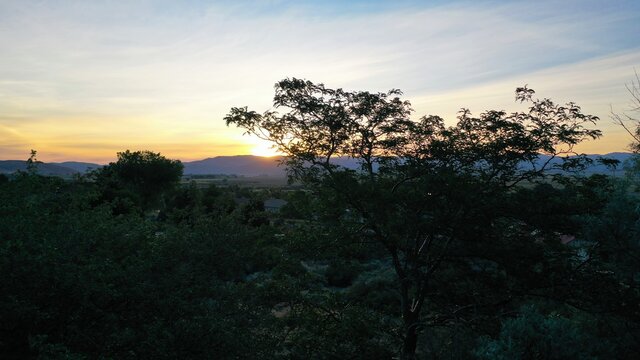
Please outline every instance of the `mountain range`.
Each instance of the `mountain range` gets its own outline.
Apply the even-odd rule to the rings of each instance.
[[[71,176],[75,174],[83,174],[93,169],[101,168],[103,165],[91,163],[68,161],[70,162],[52,163],[44,163],[38,162],[37,167],[38,173],[42,175],[53,176]],[[27,171],[27,166],[26,161],[20,160],[0,160],[0,174],[9,174],[18,171]]]
[[[248,155],[240,155],[238,156],[222,156],[187,162],[183,162],[185,175],[210,175],[214,174],[248,176],[246,177],[258,176],[281,177],[285,176],[284,168],[277,165],[284,157],[263,157]],[[83,174],[93,169],[99,168],[104,165],[92,163],[70,161],[57,163],[38,163],[38,172],[43,175],[62,176],[72,176],[76,174]],[[604,155],[587,155],[594,161],[594,165],[588,168],[584,173],[610,173],[610,169],[594,160],[602,157],[617,160],[623,163],[634,154],[617,152]],[[26,162],[21,160],[0,160],[0,173],[9,174],[18,171],[26,171]],[[336,158],[335,163],[355,170],[358,166],[355,160],[350,158]],[[540,161],[546,160],[542,155]],[[560,163],[559,159],[553,162]]]

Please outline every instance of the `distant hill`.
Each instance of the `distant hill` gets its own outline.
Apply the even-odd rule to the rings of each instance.
[[[229,175],[235,175],[251,177],[256,176],[285,177],[285,168],[277,165],[283,157],[273,157],[269,158],[249,155],[240,155],[238,156],[223,156],[188,162],[183,162],[185,175],[210,175],[214,174]],[[58,163],[39,163],[38,168],[39,173],[45,175],[68,176],[89,171],[104,166],[95,163],[77,162],[70,161]],[[618,174],[622,173],[622,164],[634,154],[617,152],[604,155],[588,155],[595,163],[583,173],[587,175],[596,173],[609,174],[612,172],[605,166],[595,160],[601,157],[619,160],[621,163],[618,167]],[[12,173],[19,170],[26,171],[26,162],[21,160],[5,160],[0,162],[0,173]],[[358,169],[357,161],[350,158],[336,158],[333,163],[352,169]],[[538,161],[541,165],[549,157],[541,156]],[[560,164],[561,159],[554,159],[550,164]]]
[[[85,173],[89,171],[97,169],[105,165],[102,165],[93,163],[81,162],[67,161],[69,162],[53,163],[48,163],[50,164],[59,166],[74,170],[75,171],[81,173]]]
[[[616,174],[622,174],[625,161],[629,160],[634,154],[629,153],[617,152],[602,155],[596,154],[590,154],[586,156],[590,159],[593,160],[593,164],[583,171],[584,175],[599,174],[611,174],[612,171],[604,165],[597,161],[602,158],[617,160],[620,162],[616,170]],[[562,164],[562,158],[556,158],[551,160],[549,164],[551,166],[558,165],[558,166]],[[543,155],[538,158],[537,164],[541,165],[550,158],[547,156]]]
[[[213,158],[209,158],[202,160],[183,163],[185,175],[196,175],[219,174],[250,176],[260,176],[264,175],[276,177],[285,177],[285,171],[283,167],[278,167],[278,162],[283,157],[273,157],[269,158],[249,155],[243,155],[239,156],[221,156]]]
[[[246,176],[260,176],[264,175],[278,177],[285,176],[285,171],[283,167],[278,167],[278,161],[284,159],[280,157],[267,158],[248,155],[242,156],[223,156],[196,161],[183,163],[185,167],[184,172],[185,175],[224,174],[228,175],[232,174]],[[623,163],[630,158],[633,154],[617,152],[604,155],[593,154],[587,156],[594,161],[593,165],[583,172],[587,175],[596,173],[609,174],[611,172],[606,166],[599,164],[596,160],[601,157],[619,160],[618,173],[621,173]],[[358,169],[358,164],[354,159],[342,157],[343,158],[336,158],[333,163],[352,169]],[[561,164],[562,160],[558,158],[551,161],[550,165]],[[545,156],[541,156],[538,162],[540,165],[549,158]]]
[[[38,163],[37,166],[38,173],[42,175],[53,176],[71,176],[79,172],[75,170],[67,167],[65,167],[55,164],[42,163]],[[17,171],[26,171],[27,169],[26,162],[22,160],[5,160],[0,162],[0,173],[8,174],[13,173]]]
[[[278,166],[279,161],[283,160],[283,156],[275,157],[263,157],[248,155],[241,155],[237,156],[223,156],[190,162],[184,162],[184,175],[194,175],[217,174],[249,176],[259,176],[284,177],[286,174],[284,166]],[[353,158],[336,158],[333,163],[352,169],[358,168],[358,164]]]
[[[610,153],[605,155],[589,155],[590,158],[595,160],[599,158],[603,158],[612,159],[620,161],[620,163],[617,168],[617,170],[623,170],[623,166],[625,162],[631,159],[634,154],[628,153],[619,152]],[[593,166],[586,170],[589,173],[600,173],[607,174],[611,171],[604,165],[600,164],[596,161]]]
[[[267,158],[248,155],[242,156],[223,156],[196,161],[183,163],[185,167],[184,172],[185,175],[224,174],[230,175],[232,174],[246,176],[260,176],[264,175],[276,177],[281,177],[285,176],[285,171],[283,167],[278,167],[278,162],[282,157]],[[600,158],[606,158],[618,160],[620,164],[617,169],[618,174],[622,174],[623,163],[632,157],[633,154],[617,152],[603,155],[593,154],[587,156],[594,161],[592,166],[585,170],[583,174],[588,175],[597,173],[606,174],[610,174],[611,170],[596,161]],[[350,169],[358,169],[358,164],[353,158],[337,158],[332,162]],[[558,158],[551,161],[550,165],[557,165],[561,164],[562,160]],[[538,161],[540,165],[549,158],[542,155]]]

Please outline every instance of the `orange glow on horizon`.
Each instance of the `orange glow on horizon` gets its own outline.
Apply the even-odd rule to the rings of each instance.
[[[258,139],[259,140],[253,140],[254,145],[251,147],[250,154],[256,156],[266,157],[270,157],[281,156],[282,154],[277,150],[273,144],[267,141]]]
[[[69,144],[43,140],[30,142],[14,149],[5,149],[0,154],[0,160],[27,160],[31,149],[37,150],[39,161],[51,162],[78,161],[105,164],[116,160],[118,152],[129,150],[133,151],[142,150],[147,150],[160,153],[169,158],[183,161],[191,161],[220,156],[249,155],[268,157],[281,156],[282,154],[272,147],[270,142],[246,136],[238,136],[231,139],[211,139],[207,142],[200,140],[192,143],[188,141],[167,143],[150,141],[143,144],[131,141],[125,143],[109,142],[94,142],[84,141],[79,143]],[[595,154],[605,154],[613,152],[629,152],[628,145],[632,140],[623,131],[610,129],[603,139],[586,141],[576,146],[575,151],[580,153]]]

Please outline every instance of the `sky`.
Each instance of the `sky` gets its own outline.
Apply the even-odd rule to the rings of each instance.
[[[149,150],[186,161],[222,155],[269,154],[268,145],[224,124],[223,118],[234,106],[245,106],[260,112],[271,109],[274,83],[286,77],[302,78],[347,90],[385,91],[400,88],[415,110],[413,117],[440,115],[452,126],[459,108],[469,108],[475,115],[491,109],[511,111],[526,110],[526,104],[514,103],[514,88],[528,84],[538,95],[561,103],[575,101],[585,112],[599,116],[603,138],[580,145],[578,151],[601,154],[626,150],[631,138],[609,118],[612,110],[622,114],[631,104],[625,85],[635,78],[634,71],[640,72],[640,1],[569,1],[338,1],[172,1],[63,1],[0,0],[0,159],[26,159],[33,148],[41,161],[77,160],[103,163],[115,160],[118,150]]]

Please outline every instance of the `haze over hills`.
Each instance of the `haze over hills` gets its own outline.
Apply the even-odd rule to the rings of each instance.
[[[232,175],[230,174],[245,176],[259,176],[263,175],[272,176],[284,177],[285,173],[284,168],[278,166],[279,161],[284,157],[262,157],[250,155],[239,155],[237,156],[222,156],[189,162],[183,162],[184,166],[184,175],[191,175],[222,174]]]
[[[70,169],[76,172],[83,173],[102,167],[103,165],[92,163],[85,162],[67,161],[68,162],[53,163],[49,163],[59,166]]]
[[[71,176],[78,173],[80,171],[54,163],[38,163],[37,165],[38,173],[43,175],[52,176]],[[22,160],[2,160],[0,163],[0,174],[10,174],[19,171],[27,171],[27,166],[26,161]]]
[[[264,157],[249,155],[239,155],[237,156],[221,156],[183,163],[184,167],[184,175],[210,175],[214,174],[248,176],[246,177],[258,176],[285,177],[285,170],[283,166],[277,166],[284,157]],[[101,167],[104,165],[93,163],[68,161],[57,163],[38,163],[38,172],[43,175],[64,176],[71,176],[75,174],[82,174]],[[618,160],[622,164],[633,155],[629,153],[616,152],[603,155],[588,155],[595,163],[585,171],[586,174],[597,173],[611,173],[610,169],[595,160],[602,157]],[[26,171],[26,162],[22,160],[0,160],[0,173],[9,174],[18,171]],[[357,169],[358,165],[354,159],[348,158],[337,158],[334,163],[352,169]],[[556,159],[551,164],[559,164],[561,159]],[[546,161],[545,157],[541,156],[540,161]],[[621,164],[618,169],[622,168]]]
[[[222,156],[189,162],[183,162],[185,175],[204,175],[215,174],[249,176],[262,176],[285,177],[284,168],[278,166],[278,162],[283,157],[275,157],[271,158],[248,155],[240,156]],[[43,175],[66,176],[71,176],[75,174],[82,174],[101,167],[104,165],[93,163],[68,161],[57,163],[37,163],[38,173]],[[2,160],[0,163],[0,173],[10,174],[19,171],[26,171],[27,168],[25,160]]]

